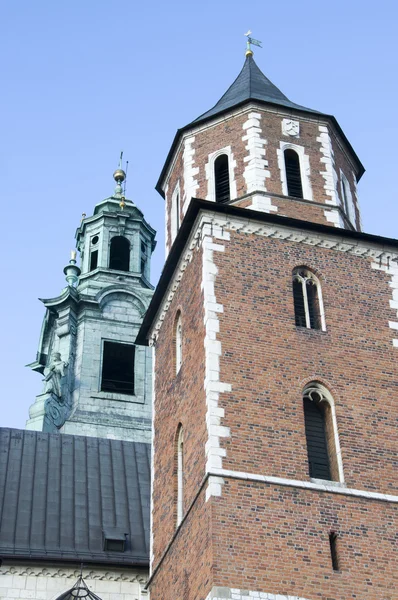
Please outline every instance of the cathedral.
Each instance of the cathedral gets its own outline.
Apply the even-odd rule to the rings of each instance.
[[[249,39],[243,70],[214,107],[177,131],[156,186],[165,201],[166,261],[156,289],[150,284],[150,265],[156,234],[134,202],[125,198],[123,163],[114,173],[116,187],[112,196],[96,204],[92,216],[83,215],[76,232],[76,249],[64,269],[66,286],[57,297],[42,300],[45,312],[36,358],[29,366],[43,377],[43,389],[31,406],[25,430],[0,429],[0,599],[29,598],[39,600],[86,598],[105,600],[295,600],[398,599],[398,481],[397,472],[398,240],[363,233],[356,187],[365,170],[335,117],[291,102],[261,71],[254,59]]]

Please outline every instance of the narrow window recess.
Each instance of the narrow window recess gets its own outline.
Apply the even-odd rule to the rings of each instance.
[[[323,409],[319,404],[322,397],[316,390],[312,390],[304,395],[304,406],[305,428],[307,447],[309,474],[311,478],[326,480],[331,480],[329,460],[325,424],[325,417]]]
[[[109,268],[112,269],[124,271],[129,271],[130,267],[130,244],[126,237],[120,236],[116,236],[111,239],[110,253],[109,264]]]
[[[102,391],[124,394],[134,395],[134,368],[135,346],[116,342],[104,341],[103,350],[103,360],[101,386]]]
[[[347,193],[346,182],[344,178],[343,177],[341,181],[342,187],[342,192],[344,209],[347,216],[349,217],[349,210],[348,197]]]
[[[177,521],[176,523],[177,527],[181,523],[183,516],[183,490],[184,468],[184,448],[183,431],[182,426],[180,426],[178,435],[177,444]]]
[[[178,374],[180,370],[182,362],[182,326],[181,313],[178,313],[175,324],[175,360],[176,374]]]
[[[286,176],[288,192],[288,195],[294,197],[299,198],[303,198],[303,192],[301,176],[300,164],[300,160],[298,155],[295,151],[291,149],[287,149],[284,153]]]
[[[98,250],[94,250],[96,251],[92,251],[90,255],[90,271],[92,271],[96,269],[98,265]]]
[[[180,227],[180,197],[179,193],[176,194],[175,203],[175,215],[176,229],[178,233],[178,231]]]
[[[215,201],[221,203],[226,202],[230,200],[230,191],[229,168],[229,162],[227,154],[222,154],[215,160],[214,165],[215,187]]]
[[[337,538],[338,536],[336,532],[330,532],[329,535],[329,540],[331,557],[332,565],[334,571],[339,571],[339,563],[337,549]]]

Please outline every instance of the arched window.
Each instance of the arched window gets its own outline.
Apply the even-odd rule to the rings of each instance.
[[[301,176],[300,164],[300,160],[298,154],[294,150],[290,149],[286,149],[284,152],[285,165],[287,185],[288,195],[294,197],[299,198],[303,198],[303,192]]]
[[[183,516],[183,496],[184,462],[184,450],[183,429],[181,425],[179,427],[177,439],[177,507],[177,515],[176,526],[178,527],[182,520]]]
[[[130,261],[130,243],[125,237],[121,236],[114,236],[111,241],[110,251],[109,268],[112,269],[124,271],[129,271]]]
[[[303,402],[309,473],[310,477],[312,478],[344,482],[339,442],[338,438],[336,417],[333,399],[327,389],[314,381],[305,388],[303,396]]]
[[[177,375],[180,370],[182,362],[182,322],[180,310],[176,316],[174,328],[175,355],[175,371]]]
[[[215,201],[221,203],[230,200],[230,191],[229,168],[229,162],[227,154],[222,154],[217,157],[214,163],[215,187]]]
[[[295,323],[297,326],[317,329],[326,330],[325,316],[324,315],[321,287],[319,281],[313,273],[305,268],[298,268],[293,271],[293,293],[295,316]]]

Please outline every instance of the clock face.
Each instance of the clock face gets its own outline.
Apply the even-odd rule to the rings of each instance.
[[[287,119],[282,120],[282,132],[286,135],[297,137],[299,136],[299,122]]]

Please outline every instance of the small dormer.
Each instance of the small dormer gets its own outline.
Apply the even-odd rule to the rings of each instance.
[[[122,553],[126,550],[126,545],[127,533],[122,528],[114,527],[108,527],[103,530],[103,550],[106,552],[113,552]]]

